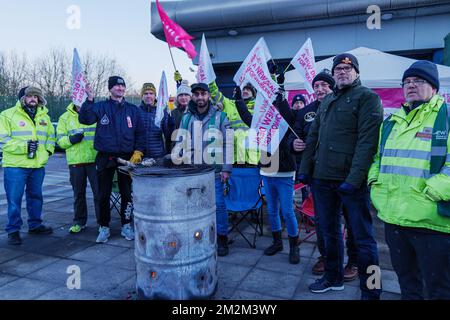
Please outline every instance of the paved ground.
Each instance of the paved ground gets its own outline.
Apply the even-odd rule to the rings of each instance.
[[[89,205],[90,217],[87,230],[78,235],[71,235],[67,232],[73,217],[72,195],[64,154],[57,154],[48,163],[44,185],[44,222],[54,228],[54,233],[50,236],[28,236],[25,222],[22,235],[24,242],[20,247],[12,247],[6,244],[7,236],[4,230],[6,222],[6,201],[3,186],[3,173],[0,168],[0,300],[9,299],[62,299],[66,300],[117,299],[136,299],[135,282],[134,242],[127,241],[120,236],[120,222],[117,214],[113,214],[111,227],[112,235],[108,243],[100,245],[95,244],[97,229],[94,219],[92,198],[90,196]],[[288,244],[286,239],[284,252],[271,257],[263,255],[263,250],[271,243],[266,223],[264,236],[257,238],[257,249],[252,249],[236,234],[230,235],[234,241],[230,246],[230,254],[226,257],[219,257],[218,269],[219,285],[214,299],[261,300],[293,299],[298,300],[350,300],[359,299],[360,293],[358,280],[347,283],[344,291],[321,294],[310,293],[306,287],[317,279],[310,271],[318,254],[313,238],[300,245],[301,261],[299,265],[289,265],[288,260]],[[382,224],[376,219],[375,231],[379,245],[380,261],[382,272],[383,293],[382,298],[388,300],[399,299],[399,289],[397,279],[390,265],[388,248],[384,242]],[[74,265],[79,266],[81,271],[81,290],[69,290],[66,285],[68,277],[67,268]],[[26,222],[25,202],[23,203],[22,216]]]

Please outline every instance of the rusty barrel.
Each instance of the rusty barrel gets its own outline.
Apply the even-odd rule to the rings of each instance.
[[[144,168],[136,168],[131,171],[133,182],[134,221],[135,233],[136,287],[139,299],[160,299],[175,300],[206,299],[211,297],[215,292],[217,285],[216,227],[214,169],[206,166],[184,166],[173,168],[156,167]]]

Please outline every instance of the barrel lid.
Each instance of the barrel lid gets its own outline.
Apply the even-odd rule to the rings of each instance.
[[[128,167],[119,167],[119,170],[125,171],[133,176],[161,177],[177,177],[182,176],[197,175],[214,171],[214,167],[206,165],[182,165],[174,166],[170,168],[163,166],[153,166],[149,167],[140,165],[136,165],[138,166],[132,168]]]

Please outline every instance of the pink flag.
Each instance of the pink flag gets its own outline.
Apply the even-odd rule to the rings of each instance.
[[[181,47],[185,50],[191,60],[197,56],[197,53],[194,46],[190,40],[195,39],[187,33],[183,28],[170,19],[160,4],[158,0],[156,0],[157,9],[164,29],[165,37],[167,42],[170,47]]]

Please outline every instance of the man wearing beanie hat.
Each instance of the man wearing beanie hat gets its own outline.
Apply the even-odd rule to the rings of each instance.
[[[156,87],[151,83],[144,83],[144,84],[141,90],[141,96],[142,100],[140,105],[142,122],[146,136],[145,141],[145,146],[144,157],[157,159],[163,157],[170,152],[171,136],[174,129],[174,119],[169,114],[165,108],[164,115],[159,128],[155,123],[155,119],[157,110],[156,101]]]
[[[306,102],[305,98],[302,94],[298,94],[292,98],[291,108],[294,112],[296,115],[296,111],[297,111],[304,108],[306,104]]]
[[[132,226],[132,220],[133,206],[131,194],[131,179],[129,175],[118,170],[118,158],[128,160],[134,164],[140,163],[144,154],[146,134],[142,122],[140,109],[136,106],[127,102],[124,97],[126,87],[124,79],[117,76],[109,77],[108,86],[111,97],[106,100],[94,103],[94,97],[89,84],[86,89],[88,97],[81,107],[79,114],[79,123],[86,125],[97,124],[94,141],[94,149],[98,151],[95,161],[99,183],[99,205],[100,209],[98,221],[99,226],[99,233],[96,242],[103,243],[108,241],[110,234],[109,224],[110,220],[110,199],[114,176],[117,176],[119,189],[121,197],[121,208],[120,213],[122,226],[121,235],[130,241],[134,239],[134,232]]]
[[[382,125],[378,150],[369,173],[368,181],[371,186],[371,198],[381,220],[385,222],[385,234],[390,253],[392,265],[398,277],[403,300],[429,299],[450,300],[450,292],[450,141],[449,136],[450,110],[443,97],[438,94],[439,85],[439,77],[436,65],[428,61],[416,61],[403,73],[402,84],[405,101],[399,111],[386,119]]]
[[[358,249],[357,258],[357,267],[360,272],[359,277],[360,281],[361,299],[380,299],[381,288],[368,286],[370,274],[366,273],[369,266],[378,266],[378,252],[372,229],[372,221],[368,199],[367,174],[377,149],[379,128],[383,119],[383,111],[379,96],[369,89],[361,85],[358,60],[352,54],[344,53],[334,57],[332,72],[336,85],[335,91],[327,95],[321,102],[310,128],[301,162],[299,181],[310,185],[315,201],[315,210],[324,239],[325,265],[324,276],[308,287],[314,293],[320,293],[332,290],[343,290],[344,272],[343,238],[341,233],[340,220],[336,218],[336,213],[340,211],[342,203],[347,210],[349,227],[355,235],[354,240]]]
[[[187,107],[190,101],[192,96],[191,89],[187,80],[182,80],[180,84],[177,89],[177,94],[176,101],[175,103],[176,107],[171,113],[174,118],[175,122],[175,128],[178,129],[180,125],[182,117],[187,110]]]
[[[48,161],[49,156],[54,153],[55,145],[55,137],[54,128],[48,115],[47,103],[40,89],[32,86],[20,89],[19,100],[15,106],[0,113],[0,145],[3,151],[4,182],[8,205],[8,222],[6,228],[8,235],[8,243],[14,245],[20,245],[22,241],[19,233],[23,223],[21,217],[21,206],[23,193],[25,192],[28,212],[28,229],[30,234],[52,234],[52,228],[43,225],[41,217],[43,201],[42,188],[45,172],[44,167]]]

